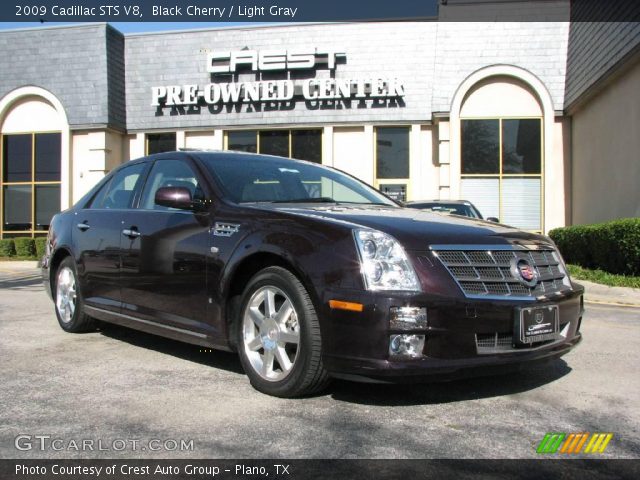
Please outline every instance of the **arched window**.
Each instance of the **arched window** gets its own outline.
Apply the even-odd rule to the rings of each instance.
[[[0,187],[2,191],[0,205],[0,233],[2,237],[36,236],[46,234],[52,217],[61,208],[62,158],[62,132],[66,126],[66,122],[59,114],[55,107],[45,99],[37,96],[24,96],[12,103],[3,117],[0,132]]]
[[[466,95],[460,111],[460,137],[461,197],[474,203],[486,217],[498,217],[502,223],[527,230],[542,231],[543,205],[543,111],[534,94],[521,81],[505,76],[497,76],[485,79],[475,85]]]

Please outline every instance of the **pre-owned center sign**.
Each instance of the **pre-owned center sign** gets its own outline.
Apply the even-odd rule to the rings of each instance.
[[[203,85],[195,84],[156,86],[152,87],[152,106],[186,106],[197,105],[203,102],[210,105],[222,104],[290,101],[297,97],[302,97],[305,101],[355,100],[398,98],[405,97],[404,85],[397,78],[366,78],[346,79],[336,78],[332,75],[327,78],[308,78],[300,80],[289,79],[236,82],[214,82]],[[312,70],[325,69],[332,73],[342,59],[346,60],[346,54],[332,50],[266,50],[215,51],[207,53],[206,70],[212,77],[233,76],[240,73]]]

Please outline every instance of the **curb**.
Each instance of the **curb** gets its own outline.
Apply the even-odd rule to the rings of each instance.
[[[640,304],[636,304],[616,302],[610,302],[595,300],[591,300],[585,299],[584,302],[588,304],[602,305],[609,306],[621,307],[632,308],[640,309]]]

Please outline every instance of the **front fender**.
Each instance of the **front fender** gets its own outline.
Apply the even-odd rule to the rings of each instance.
[[[307,289],[315,305],[320,308],[324,290],[331,288],[362,288],[359,262],[350,228],[306,228],[302,226],[296,229],[291,223],[287,229],[279,230],[271,229],[252,232],[240,241],[229,258],[221,275],[220,288],[222,299],[227,300],[235,289],[233,283],[239,268],[254,257],[257,261],[261,256],[268,255],[275,256],[292,269]]]

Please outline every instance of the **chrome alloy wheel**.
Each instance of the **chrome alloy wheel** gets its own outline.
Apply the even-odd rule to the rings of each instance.
[[[74,273],[70,268],[64,267],[58,272],[56,286],[56,308],[62,322],[66,323],[70,323],[73,318],[75,310],[77,297],[76,290],[76,282]]]
[[[300,340],[300,332],[297,312],[288,296],[279,288],[272,286],[264,286],[255,291],[248,303],[243,315],[243,347],[246,355],[255,371],[262,378],[268,381],[280,381],[287,377],[292,370],[297,356]]]

